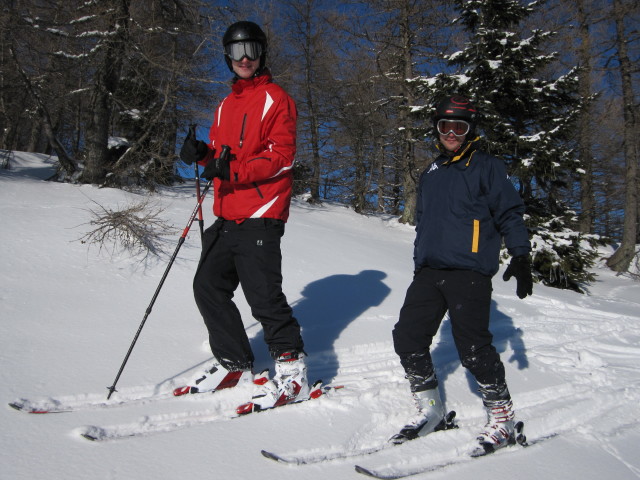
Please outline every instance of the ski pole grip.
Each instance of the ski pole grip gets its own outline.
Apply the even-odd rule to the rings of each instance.
[[[220,160],[227,161],[230,153],[230,147],[227,145],[222,145],[221,150],[219,157]]]

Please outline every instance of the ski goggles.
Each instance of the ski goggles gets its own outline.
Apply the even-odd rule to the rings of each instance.
[[[439,134],[444,135],[448,135],[450,132],[457,136],[464,136],[468,134],[470,130],[470,125],[468,122],[461,120],[444,119],[440,119],[437,123],[437,129]]]
[[[254,41],[242,41],[230,43],[224,46],[224,52],[226,56],[235,61],[240,61],[246,56],[250,61],[254,61],[261,57],[263,50],[261,43]]]

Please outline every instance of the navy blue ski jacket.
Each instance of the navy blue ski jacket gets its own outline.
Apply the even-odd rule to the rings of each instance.
[[[499,269],[499,254],[503,237],[509,253],[513,256],[527,255],[531,249],[527,230],[523,220],[524,204],[509,178],[503,161],[493,156],[478,150],[473,141],[466,144],[461,153],[453,158],[443,153],[420,175],[416,212],[416,236],[414,252],[415,268],[428,267],[438,269],[459,269],[475,271],[492,277]]]

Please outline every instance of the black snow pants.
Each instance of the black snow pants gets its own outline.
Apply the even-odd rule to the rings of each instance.
[[[284,222],[276,219],[248,219],[240,224],[219,219],[204,234],[202,253],[193,284],[195,300],[209,333],[209,341],[213,355],[226,368],[232,370],[249,369],[253,366],[254,356],[238,309],[233,300],[235,290],[241,286],[254,318],[261,323],[270,353],[274,358],[285,352],[301,352],[304,346],[300,333],[300,327],[282,291],[281,255],[280,242],[284,232]]]
[[[398,320],[393,331],[394,346],[411,384],[412,392],[437,387],[437,379],[433,380],[434,368],[430,353],[430,346],[448,309],[453,337],[462,365],[470,371],[480,385],[505,385],[505,370],[499,356],[492,344],[493,337],[489,330],[489,325],[492,285],[490,277],[472,271],[422,268],[416,274],[409,288]],[[427,385],[420,384],[431,377],[431,382]]]

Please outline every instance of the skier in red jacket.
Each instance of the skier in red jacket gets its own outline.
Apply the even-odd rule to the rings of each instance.
[[[253,314],[264,329],[264,338],[275,361],[275,375],[273,379],[256,379],[256,391],[252,400],[254,411],[308,398],[309,392],[300,327],[282,291],[281,256],[280,242],[288,216],[292,190],[294,157],[296,149],[296,125],[297,113],[294,101],[283,89],[274,83],[265,62],[267,51],[267,39],[261,28],[253,22],[241,21],[230,26],[223,37],[225,60],[234,74],[232,92],[217,106],[209,134],[209,144],[188,135],[180,153],[181,159],[188,164],[195,162],[205,166],[202,177],[213,181],[214,195],[214,213],[219,219],[204,232],[202,255],[194,278],[194,296],[209,333],[209,342],[216,361],[186,387],[176,390],[176,394],[204,392],[230,387],[253,378],[252,370],[254,357],[239,311],[232,300],[235,291],[240,284]],[[223,146],[230,147],[230,156],[220,155]]]

